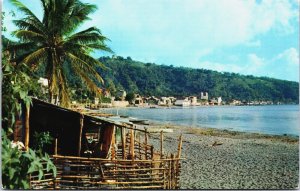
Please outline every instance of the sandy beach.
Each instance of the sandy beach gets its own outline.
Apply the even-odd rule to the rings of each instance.
[[[298,137],[284,136],[276,136],[253,133],[246,133],[222,130],[197,128],[169,125],[151,124],[149,129],[173,129],[172,133],[164,133],[164,153],[177,152],[178,144],[178,139],[181,133],[183,136],[183,145],[182,156],[186,159],[182,161],[182,170],[180,180],[181,189],[297,189],[299,182],[299,144]],[[155,148],[160,148],[159,133],[151,133],[151,140]]]

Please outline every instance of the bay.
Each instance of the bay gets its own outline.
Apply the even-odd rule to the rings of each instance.
[[[213,128],[224,129],[237,131],[258,133],[278,135],[286,134],[289,135],[299,135],[300,126],[299,125],[300,121],[299,112],[299,105],[269,105],[265,106],[212,106],[190,107],[153,108],[155,109],[145,108],[137,108],[133,107],[127,108],[114,108],[104,109],[102,112],[117,114],[125,116],[135,117],[141,119],[147,119],[155,122],[196,127]]]

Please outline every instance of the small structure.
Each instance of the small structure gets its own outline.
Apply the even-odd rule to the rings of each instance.
[[[143,99],[146,100],[144,102],[148,103],[150,105],[157,105],[159,101],[159,99],[154,96],[151,96]]]
[[[209,105],[218,105],[218,103],[217,99],[214,98],[209,101]]]
[[[230,103],[230,105],[241,105],[243,103],[239,100],[232,100]]]
[[[94,104],[97,105],[99,104],[99,99],[100,98],[96,97],[94,99]]]
[[[195,96],[191,96],[187,99],[190,101],[190,105],[193,106],[194,106],[198,105],[197,101],[197,97]]]
[[[200,99],[203,100],[208,100],[208,93],[206,92],[201,92]]]
[[[190,102],[191,103],[188,99],[188,98],[183,99],[185,100],[176,100],[175,105],[178,106],[184,106],[182,107],[190,106]]]
[[[161,97],[161,98],[158,103],[158,105],[163,106],[169,106],[173,105],[172,102],[172,100],[168,97]]]
[[[136,105],[143,105],[144,101],[143,102],[143,97],[138,94],[135,94],[134,96],[133,103]]]
[[[26,111],[25,118],[24,140],[26,149],[33,144],[33,138],[34,132],[43,132],[48,131],[55,140],[50,148],[46,151],[50,154],[57,169],[57,177],[48,171],[42,179],[38,179],[38,173],[30,173],[30,183],[31,189],[55,189],[59,190],[64,189],[132,189],[179,189],[179,175],[181,167],[180,161],[182,142],[182,135],[179,139],[178,152],[174,154],[168,155],[163,152],[163,132],[160,133],[160,151],[155,151],[153,146],[149,144],[149,132],[145,129],[137,129],[133,123],[128,122],[116,121],[103,117],[97,117],[91,116],[53,105],[39,100],[33,99],[33,103],[28,111]]]
[[[111,103],[112,107],[125,107],[129,106],[129,102],[127,101],[117,101],[113,100]]]
[[[222,98],[220,97],[218,97],[217,100],[218,105],[222,105]]]

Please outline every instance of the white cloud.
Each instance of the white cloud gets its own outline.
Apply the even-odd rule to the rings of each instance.
[[[98,4],[99,9],[91,18],[97,18],[90,21],[86,26],[95,25],[101,28],[104,34],[108,36],[112,41],[111,45],[116,54],[138,58],[141,60],[153,60],[160,63],[179,65],[194,65],[192,61],[198,62],[200,58],[209,55],[216,50],[228,47],[234,47],[238,45],[256,48],[261,46],[260,35],[265,34],[273,30],[278,35],[284,35],[295,32],[293,24],[298,21],[298,9],[292,6],[292,0],[264,0],[259,3],[255,0],[184,0],[155,0],[151,1],[145,0],[129,0],[125,1],[121,0],[111,0],[107,1],[100,1]],[[89,0],[83,0],[89,2]]]
[[[284,62],[289,65],[299,65],[299,52],[294,48],[290,48],[281,53],[277,55],[274,59],[275,61],[279,61]]]
[[[267,76],[275,78],[284,79],[295,81],[299,81],[299,52],[294,48],[289,48],[270,59],[265,59],[267,58],[260,57],[253,53],[247,55],[247,59],[245,59],[245,64],[243,65],[238,64],[214,62],[207,60],[198,62],[197,66],[200,67],[218,71],[221,72],[231,72],[244,74],[248,75],[263,76]]]
[[[92,22],[103,27],[132,33],[142,40],[151,40],[174,44],[181,42],[181,44],[199,43],[200,46],[206,46],[211,47],[226,45],[234,45],[247,42],[254,38],[258,35],[267,32],[273,28],[282,32],[292,30],[291,19],[298,19],[298,10],[293,8],[291,2],[287,0],[269,0],[258,3],[254,0],[243,1],[239,0],[175,0],[171,2],[167,0],[162,0],[144,1],[146,0],[134,1],[110,0],[99,4],[99,11],[95,14],[99,20],[93,20]]]
[[[227,61],[231,63],[210,62],[208,58],[202,62],[198,59],[210,57],[218,50],[239,45],[249,47],[263,47],[263,43],[262,34],[267,36],[271,30],[274,37],[298,32],[297,28],[299,24],[299,1],[295,0],[264,0],[260,1],[254,0],[169,0],[125,0],[105,0],[101,1],[81,0],[88,3],[93,3],[98,5],[98,10],[91,16],[92,20],[83,25],[83,28],[93,25],[98,27],[102,30],[103,34],[109,37],[112,41],[110,44],[111,48],[119,55],[132,57],[142,61],[146,60],[150,62],[178,65],[184,65],[190,67],[202,67],[222,71],[226,71],[243,73],[252,72],[260,75],[259,71],[265,67],[280,60],[286,63],[299,63],[299,55],[296,49],[290,49],[282,52],[281,58],[279,55],[276,61],[274,55],[272,63],[269,59],[259,57],[254,54],[246,55],[245,64],[241,65],[240,61],[245,53],[237,52],[237,56],[233,54]],[[27,5],[36,6],[29,0],[20,0]]]

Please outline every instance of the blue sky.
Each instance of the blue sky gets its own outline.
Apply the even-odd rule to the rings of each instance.
[[[112,40],[108,44],[116,54],[125,57],[129,56],[135,60],[160,64],[198,68],[202,68],[258,76],[266,76],[299,82],[299,0],[150,0],[81,0],[84,2],[96,4],[99,9],[91,16],[92,20],[85,23],[82,27],[96,26],[102,30],[103,34]],[[20,0],[26,5],[32,9],[40,16],[42,12],[38,0]],[[16,29],[11,22],[11,16],[7,16],[4,23],[10,31]],[[3,10],[7,12],[14,9],[8,0],[3,0]],[[93,54],[97,57],[104,55],[101,51]],[[17,18],[23,15],[17,14]]]

